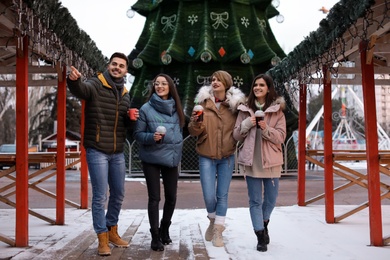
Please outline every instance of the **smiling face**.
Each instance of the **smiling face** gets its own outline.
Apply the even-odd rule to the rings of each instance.
[[[219,80],[215,75],[214,77],[213,75],[211,85],[214,93],[215,92],[225,92],[225,86],[223,82]]]
[[[123,58],[114,57],[108,65],[107,69],[110,75],[114,78],[122,78],[126,75],[127,71],[127,65],[126,60],[122,59]]]
[[[268,87],[267,84],[263,78],[260,78],[256,80],[253,86],[253,92],[256,98],[260,103],[264,103],[265,102],[268,91]]]
[[[165,77],[161,76],[158,76],[153,84],[155,89],[155,93],[161,98],[164,99],[168,99],[169,95],[169,86],[168,82]]]

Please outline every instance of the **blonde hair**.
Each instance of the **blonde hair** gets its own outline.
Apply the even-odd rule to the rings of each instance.
[[[227,72],[222,70],[220,70],[215,72],[212,75],[212,77],[215,77],[224,84],[226,92],[233,84],[232,76]]]

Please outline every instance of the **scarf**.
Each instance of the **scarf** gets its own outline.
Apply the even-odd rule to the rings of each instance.
[[[116,93],[118,97],[121,96],[123,90],[124,84],[124,78],[113,78],[109,73],[107,69],[103,74],[104,77],[109,84],[111,86],[115,86]]]

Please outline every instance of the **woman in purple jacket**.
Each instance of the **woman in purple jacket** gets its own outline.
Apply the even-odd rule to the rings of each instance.
[[[258,241],[257,250],[263,252],[267,251],[267,244],[269,243],[268,226],[271,213],[275,206],[278,193],[279,183],[283,161],[282,145],[286,136],[286,123],[283,111],[285,107],[285,102],[282,97],[278,97],[274,87],[272,78],[264,74],[260,74],[253,79],[252,90],[248,97],[246,105],[241,105],[238,107],[239,113],[235,125],[233,136],[236,140],[242,142],[239,146],[238,162],[240,173],[244,174],[247,184],[249,200],[250,213],[253,227]],[[264,117],[260,120],[256,120],[255,113],[259,110],[264,111]],[[263,195],[263,186],[264,188],[264,198]]]

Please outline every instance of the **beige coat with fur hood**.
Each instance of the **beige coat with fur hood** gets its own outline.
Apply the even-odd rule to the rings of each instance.
[[[236,147],[236,141],[233,137],[233,130],[237,115],[237,106],[245,103],[245,94],[239,89],[235,87],[231,87],[226,93],[226,100],[220,104],[219,110],[216,105],[211,86],[204,86],[199,91],[195,99],[204,109],[204,121],[200,124],[196,122],[190,122],[188,128],[190,135],[199,137],[196,144],[196,150],[199,155],[213,159],[221,159],[234,154]]]

